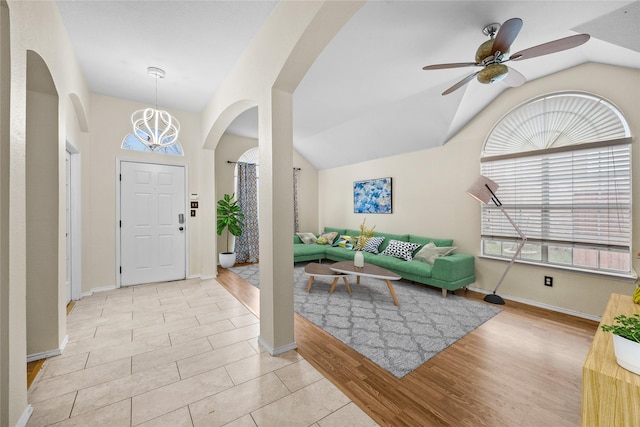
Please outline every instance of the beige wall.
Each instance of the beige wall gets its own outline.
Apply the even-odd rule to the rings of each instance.
[[[586,64],[549,77],[530,82],[520,88],[507,90],[447,143],[441,147],[353,165],[321,171],[319,188],[320,210],[320,226],[356,228],[365,216],[353,214],[352,181],[389,176],[393,177],[393,215],[367,215],[367,225],[377,225],[377,230],[434,237],[452,238],[459,251],[479,255],[480,245],[480,207],[465,191],[480,173],[479,157],[484,140],[494,124],[505,114],[524,101],[546,93],[567,90],[578,90],[590,92],[610,100],[622,111],[630,125],[632,136],[640,135],[640,90],[640,71],[595,64]],[[591,316],[600,316],[611,293],[632,294],[634,287],[632,282],[603,276],[550,268],[515,264],[499,290],[501,295],[525,300],[541,305]],[[476,258],[477,287],[492,291],[506,267],[507,262]],[[633,149],[633,173],[634,177],[633,198],[633,245],[634,255],[640,248],[640,184],[640,149]],[[554,286],[550,288],[542,285],[545,274],[554,277]],[[640,260],[634,257],[634,269],[640,272]]]
[[[293,165],[302,169],[298,173],[298,201],[299,225],[301,231],[307,231],[318,232],[318,200],[317,196],[318,180],[318,172],[310,163],[294,150],[293,155]],[[235,165],[227,163],[227,161],[237,161],[241,155],[250,149],[259,146],[256,139],[237,136],[229,134],[224,134],[215,150],[216,191],[217,199],[221,198],[225,193],[232,194],[234,190],[234,173]],[[221,236],[217,236],[217,243],[218,253],[226,250],[225,233]]]
[[[27,115],[31,114],[27,109],[27,60],[28,50],[37,53],[45,63],[58,94],[57,135],[51,135],[52,143],[55,147],[51,161],[64,166],[64,150],[67,133],[66,124],[75,121],[66,115],[70,112],[79,113],[86,119],[89,99],[87,86],[54,2],[34,2],[8,1],[10,23],[10,83],[11,91],[9,101],[10,116],[8,158],[3,159],[3,189],[8,184],[8,194],[2,193],[2,205],[7,214],[1,221],[8,233],[1,238],[8,243],[8,253],[1,261],[6,262],[8,283],[3,281],[2,303],[1,346],[3,352],[0,381],[1,416],[0,423],[4,425],[15,425],[26,420],[29,410],[26,397],[25,363],[26,359],[26,308],[30,303],[26,293],[27,273],[27,229],[32,226],[27,217],[26,182],[27,170],[26,145],[29,141],[27,137]],[[64,191],[59,191],[63,183],[59,171],[57,177],[52,178],[57,188],[58,199],[52,202],[58,219],[51,226],[58,235],[53,244],[58,246],[50,256],[57,264],[50,284],[53,296],[51,303],[57,319],[57,337],[65,336],[63,295],[65,291],[64,270],[59,268],[65,257],[64,238],[64,217],[59,214],[64,204]],[[48,350],[58,351],[59,342]],[[73,97],[75,101],[72,108],[67,108]],[[3,54],[3,70],[7,59]],[[3,86],[8,77],[3,74]],[[3,18],[3,37],[6,22]],[[5,166],[9,173],[4,175]],[[3,104],[7,101],[3,95]]]
[[[123,138],[131,132],[130,116],[133,112],[149,105],[92,93],[90,115],[92,122],[89,148],[83,151],[83,210],[82,214],[84,226],[83,241],[83,292],[116,286],[118,282],[116,260],[119,249],[116,242],[117,228],[117,182],[116,175],[120,161],[134,161],[187,166],[188,181],[187,188],[187,200],[192,192],[198,194],[206,191],[208,187],[213,187],[213,183],[202,182],[202,168],[206,166],[207,157],[202,155],[200,136],[200,120],[198,114],[179,111],[167,110],[179,120],[181,127],[179,140],[185,153],[183,157],[146,152],[139,152],[120,149]],[[189,256],[188,275],[200,275],[203,271],[203,259],[199,248],[203,240],[213,236],[202,235],[201,228],[204,222],[214,220],[202,201],[195,218],[191,218],[187,212],[188,250]]]

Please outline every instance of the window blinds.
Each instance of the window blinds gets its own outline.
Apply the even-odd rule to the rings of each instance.
[[[547,152],[543,154],[485,161],[481,166],[482,174],[496,181],[500,185],[497,194],[505,209],[527,236],[529,241],[592,247],[625,249],[630,251],[631,217],[631,143],[615,144],[583,148],[574,147],[572,151]],[[488,204],[482,208],[482,237],[486,239],[499,238],[518,238],[517,234],[509,222],[495,206]]]

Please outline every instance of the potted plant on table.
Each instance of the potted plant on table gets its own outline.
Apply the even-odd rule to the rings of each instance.
[[[221,266],[225,268],[232,267],[235,263],[236,255],[235,251],[229,251],[229,235],[238,236],[242,235],[242,229],[244,226],[244,216],[238,204],[237,200],[232,200],[235,195],[224,194],[223,198],[217,202],[217,233],[219,237],[226,228],[226,241],[227,245],[226,252],[219,253],[219,261]]]
[[[619,365],[625,369],[640,375],[640,314],[636,313],[630,316],[619,315],[614,318],[615,325],[602,325],[601,327],[604,332],[613,332],[614,351]]]

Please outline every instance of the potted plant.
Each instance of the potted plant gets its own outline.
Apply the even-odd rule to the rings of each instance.
[[[601,327],[604,332],[612,332],[613,336],[614,350],[618,364],[625,369],[640,375],[640,314],[636,313],[630,316],[619,315],[614,318],[615,325],[602,325]]]
[[[217,201],[217,234],[222,236],[222,232],[226,230],[226,241],[227,245],[226,252],[219,253],[219,261],[221,266],[225,268],[232,267],[235,263],[236,253],[229,250],[229,234],[237,237],[241,235],[244,224],[244,216],[238,204],[237,200],[232,200],[235,195],[224,194],[223,198]]]

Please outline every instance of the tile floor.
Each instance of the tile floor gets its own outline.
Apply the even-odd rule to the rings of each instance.
[[[29,390],[28,399],[34,410],[27,426],[169,426],[173,427],[192,426],[309,426],[318,427],[341,426],[374,426],[378,425],[296,352],[290,351],[278,357],[271,357],[257,343],[259,320],[212,278],[127,287],[95,294],[78,301],[67,319],[69,342],[61,356],[48,359]]]

